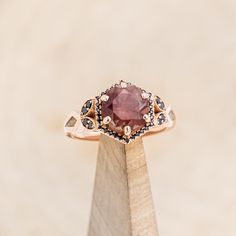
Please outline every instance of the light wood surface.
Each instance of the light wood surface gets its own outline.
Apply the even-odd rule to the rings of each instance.
[[[141,138],[128,145],[122,144],[104,135],[101,135],[98,156],[96,175],[93,198],[89,230],[88,236],[158,236],[153,203],[149,180],[144,151],[143,143]]]

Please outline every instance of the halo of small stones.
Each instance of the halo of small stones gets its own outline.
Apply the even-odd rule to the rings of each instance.
[[[96,128],[95,127],[94,121],[89,117],[87,117],[92,109],[93,103],[92,99],[88,100],[84,103],[84,104],[81,110],[81,121],[84,127],[91,130],[92,129]]]
[[[99,97],[98,95],[96,98],[96,103],[95,108],[96,106],[95,112],[96,118],[98,125],[98,130],[99,130],[103,133],[121,142],[126,144],[130,143],[136,139],[137,138],[143,135],[154,126],[154,121],[155,117],[154,110],[154,101],[153,97],[151,93],[148,93],[149,95],[148,98],[150,111],[146,114],[150,116],[150,122],[147,122],[145,126],[146,127],[144,127],[133,134],[129,137],[125,136],[126,135],[122,136],[118,134],[118,133],[111,130],[107,127],[104,127],[102,123],[101,102],[102,104],[101,97],[101,96],[106,94],[109,90],[113,88],[113,87],[120,86],[121,83],[126,83],[128,87],[129,86],[133,84],[123,81],[119,81],[121,82],[114,85],[109,88],[104,92],[101,93]],[[140,88],[143,94],[148,92]]]

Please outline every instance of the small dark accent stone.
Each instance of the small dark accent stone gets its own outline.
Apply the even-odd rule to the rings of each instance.
[[[93,122],[91,121],[88,122],[88,127],[89,129],[93,129],[94,127]]]
[[[92,101],[90,100],[89,99],[86,103],[86,107],[90,109],[92,105]]]
[[[158,121],[158,125],[161,125],[166,122],[166,117],[163,113],[159,115],[158,118],[157,123]]]
[[[93,121],[87,118],[84,118],[82,121],[83,126],[87,128],[88,129],[93,129],[94,127],[94,123],[92,122]]]
[[[156,102],[159,108],[163,110],[165,109],[165,105],[161,98],[159,97],[157,97]]]
[[[88,110],[86,107],[83,107],[81,112],[83,116],[84,115],[87,114]]]
[[[83,119],[82,122],[83,126],[87,128],[87,119]]]
[[[92,100],[88,100],[83,106],[81,110],[81,115],[86,115],[88,113],[92,106]]]

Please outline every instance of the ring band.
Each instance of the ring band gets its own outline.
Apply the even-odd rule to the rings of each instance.
[[[133,141],[137,138],[144,135],[150,135],[162,132],[170,128],[174,127],[176,118],[171,106],[166,106],[160,97],[146,91],[132,84],[122,80],[121,82],[115,84],[95,98],[87,100],[79,112],[75,111],[70,114],[66,120],[64,127],[65,134],[70,137],[75,139],[90,140],[99,140],[100,133],[102,133],[125,144],[127,144]]]

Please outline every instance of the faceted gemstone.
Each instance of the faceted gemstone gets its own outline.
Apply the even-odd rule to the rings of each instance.
[[[88,129],[93,129],[94,127],[94,125],[92,121],[88,118],[84,118],[82,121],[83,126],[87,128]]]
[[[159,97],[157,97],[156,102],[159,108],[163,110],[165,109],[165,105],[161,98]]]
[[[109,96],[108,101],[102,102],[102,114],[103,118],[107,116],[111,116],[111,121],[108,125],[109,129],[118,133],[118,135],[124,135],[124,126],[130,126],[133,133],[140,130],[141,128],[145,127],[146,123],[142,117],[150,111],[149,103],[148,99],[142,98],[141,93],[142,95],[142,90],[133,85],[128,85],[125,88],[118,85],[108,90],[106,94]]]
[[[92,100],[88,100],[83,106],[81,110],[81,115],[86,115],[88,113],[92,106]]]
[[[160,125],[161,125],[165,123],[166,121],[166,117],[162,112],[158,117],[157,121],[159,122],[157,122],[159,126]]]
[[[87,107],[82,107],[81,113],[83,114],[81,115],[84,115],[88,113],[88,111]]]
[[[88,100],[85,105],[86,105],[87,108],[90,109],[92,105],[92,101],[90,100]]]

